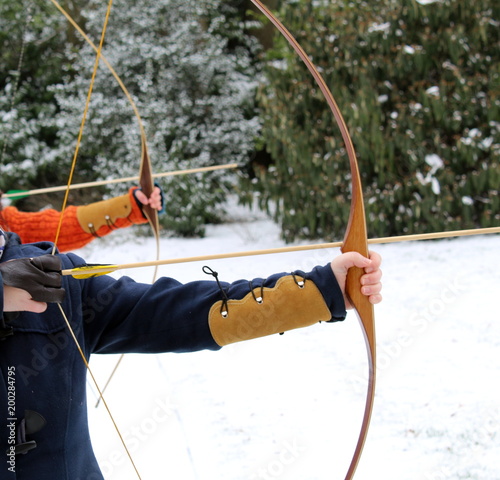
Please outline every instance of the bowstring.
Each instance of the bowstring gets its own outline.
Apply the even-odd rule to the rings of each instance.
[[[113,0],[109,0],[108,6],[99,44],[98,51],[95,60],[92,74],[81,121],[76,144],[64,197],[61,210],[61,215],[59,219],[53,246],[52,255],[56,254],[55,253],[63,222],[63,213],[67,205],[71,185],[73,178],[77,160],[80,148],[89,107],[99,63],[100,57],[110,13]]]
[[[103,45],[112,5],[113,0],[109,0],[101,35],[100,41],[95,60],[83,114],[81,121],[67,185],[55,237],[52,251],[52,255],[55,255],[63,221],[63,213],[66,207],[80,147],[93,89],[101,55]],[[141,476],[121,433],[94,375],[91,369],[88,361],[61,304],[57,304],[82,359],[89,374],[98,392],[108,414],[137,476],[141,480]]]

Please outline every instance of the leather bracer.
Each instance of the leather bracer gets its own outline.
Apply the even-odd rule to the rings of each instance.
[[[306,281],[298,275],[287,275],[280,278],[272,288],[262,287],[255,288],[242,299],[229,299],[216,302],[211,308],[209,314],[209,325],[213,338],[219,346],[279,333],[298,328],[309,326],[321,321],[330,321],[331,313],[320,291],[312,281]]]
[[[112,229],[117,227],[117,222],[121,219],[128,219],[133,210],[130,195],[126,194],[121,196],[83,206],[78,207],[77,212],[77,219],[82,229],[87,233],[95,235],[101,227],[106,226]],[[131,220],[129,224],[133,223]]]

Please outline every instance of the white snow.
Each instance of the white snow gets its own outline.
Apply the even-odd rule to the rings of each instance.
[[[441,168],[443,168],[444,164],[443,160],[439,156],[435,154],[430,154],[425,156],[425,161],[428,165],[432,167],[430,171],[424,177],[422,173],[418,171],[416,174],[416,177],[422,185],[426,185],[431,183],[432,192],[436,195],[440,195],[440,185],[438,180],[435,176],[435,173]]]
[[[444,164],[444,161],[436,154],[430,154],[425,156],[425,161],[428,165],[432,167],[431,172],[433,175],[438,169],[443,168]]]
[[[417,0],[417,4],[418,3],[422,5],[429,5],[434,3],[438,3],[442,1],[443,0]]]
[[[426,92],[428,95],[439,96],[440,92],[439,87],[437,86],[432,86],[427,89]]]
[[[373,24],[368,28],[368,32],[374,32],[379,31],[388,32],[391,26],[390,22],[386,22],[382,24]]]
[[[245,480],[262,479],[307,480],[344,479],[358,436],[366,391],[367,364],[364,341],[356,316],[351,312],[344,323],[325,324],[223,348],[220,352],[201,352],[190,354],[126,355],[105,395],[143,480],[173,479],[190,480]],[[498,303],[500,276],[500,252],[498,235],[448,240],[381,245],[373,248],[383,255],[384,302],[376,307],[378,356],[378,378],[372,422],[355,479],[414,480],[468,479],[495,480],[500,478],[500,396],[497,382],[500,371],[500,319]],[[281,246],[278,227],[260,215],[234,208],[237,219],[232,223],[208,228],[206,239],[164,238],[161,242],[161,258],[178,257]],[[222,281],[250,278],[326,263],[340,251],[319,251],[252,257],[161,267],[160,273],[185,281],[207,278],[200,270],[206,263],[219,272]],[[96,390],[89,386],[89,415],[94,446],[107,480],[137,479],[103,406],[95,410]],[[95,242],[78,252],[90,262],[118,263],[153,259],[154,239],[134,236],[131,228]],[[115,364],[117,356],[94,356],[90,364],[102,387]],[[122,271],[140,281],[151,282],[152,269]]]

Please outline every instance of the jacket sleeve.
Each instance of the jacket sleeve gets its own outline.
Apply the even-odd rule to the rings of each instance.
[[[78,249],[89,243],[97,237],[105,236],[117,229],[147,222],[133,194],[136,187],[129,189],[128,194],[83,206],[70,206],[65,209],[63,215],[63,224],[58,241],[58,249],[63,252]],[[3,209],[2,215],[5,228],[18,234],[23,244],[44,241],[54,242],[57,228],[62,213],[53,209],[47,209],[37,212],[21,212],[17,208],[10,206]]]
[[[141,353],[182,352],[206,349],[217,349],[229,343],[246,340],[311,325],[320,321],[342,320],[346,315],[342,294],[329,265],[315,269],[307,274],[300,272],[276,274],[266,279],[242,280],[231,283],[215,281],[196,281],[184,284],[167,277],[160,278],[152,285],[138,283],[127,277],[117,280],[104,276],[83,280],[70,279],[71,282],[82,282],[83,315],[82,322],[89,353]]]

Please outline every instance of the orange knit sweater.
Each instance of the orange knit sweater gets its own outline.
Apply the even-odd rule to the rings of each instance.
[[[141,224],[147,222],[132,192],[138,187],[134,187],[129,190],[129,193],[117,198],[123,198],[124,202],[130,202],[131,212],[128,216],[116,219],[112,226],[102,225],[94,234],[86,232],[78,222],[78,209],[83,208],[78,206],[69,206],[64,210],[62,226],[57,245],[59,251],[64,252],[80,248],[89,243],[95,238],[107,235],[117,228],[123,228],[135,224]],[[58,224],[62,213],[53,209],[48,209],[37,212],[21,212],[17,208],[10,206],[3,209],[0,214],[0,226],[5,230],[17,233],[21,239],[22,243],[31,243],[41,241],[54,241]]]

